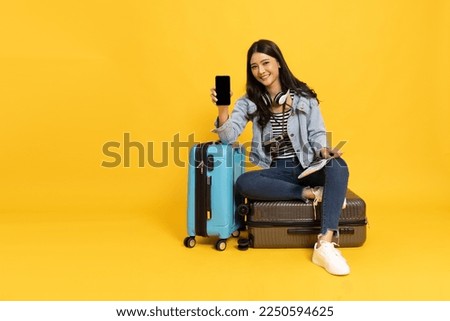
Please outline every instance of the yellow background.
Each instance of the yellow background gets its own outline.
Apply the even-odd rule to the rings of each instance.
[[[406,300],[450,300],[450,253],[447,239],[450,209],[448,201],[449,140],[450,1],[265,1],[105,1],[29,1],[2,1],[0,12],[0,300]],[[231,74],[234,100],[245,92],[245,54],[252,42],[261,38],[273,39],[281,48],[293,72],[318,92],[327,129],[333,133],[333,142],[346,141],[343,151],[351,170],[350,187],[366,200],[370,224],[367,243],[360,249],[342,249],[351,266],[352,274],[345,278],[333,277],[310,263],[311,249],[263,250],[238,251],[232,239],[224,253],[212,250],[213,240],[201,239],[193,250],[181,245],[186,232],[187,167],[174,164],[174,151],[169,147],[167,167],[138,166],[137,148],[132,150],[131,167],[106,168],[100,165],[113,160],[101,151],[106,142],[123,142],[125,132],[141,144],[153,143],[155,160],[164,159],[163,143],[172,141],[177,134],[183,142],[193,133],[196,141],[217,139],[210,129],[217,113],[208,96],[216,74]],[[181,148],[180,159],[187,162],[187,148]],[[246,130],[240,141],[250,140],[250,130]]]

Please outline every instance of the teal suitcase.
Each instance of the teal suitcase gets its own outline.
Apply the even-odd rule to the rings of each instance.
[[[188,236],[184,240],[184,245],[190,249],[196,245],[196,236],[207,237],[218,237],[215,247],[220,251],[225,250],[227,239],[231,236],[238,237],[243,226],[243,217],[237,213],[237,208],[244,201],[234,189],[237,178],[244,172],[245,154],[244,148],[239,145],[224,144],[216,142],[208,142],[194,145],[189,152],[188,187],[187,210],[187,230]]]

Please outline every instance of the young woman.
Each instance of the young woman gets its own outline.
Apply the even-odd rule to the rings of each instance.
[[[345,199],[349,174],[347,165],[342,158],[340,150],[331,150],[327,147],[326,132],[316,93],[303,82],[297,79],[289,69],[280,49],[274,42],[267,40],[259,40],[251,45],[247,54],[247,74],[246,95],[238,99],[230,116],[228,110],[229,106],[218,106],[218,117],[215,130],[223,143],[234,143],[249,121],[253,121],[253,135],[250,156],[251,162],[263,169],[252,171],[248,171],[238,178],[235,188],[245,197],[255,200],[285,200],[322,201],[321,231],[315,244],[312,259],[313,263],[323,267],[330,273],[336,275],[345,275],[350,273],[350,268],[332,241],[333,235],[338,236],[338,222]],[[316,158],[329,158],[333,157],[324,168],[301,179],[297,177]],[[210,91],[212,102],[217,102],[216,92],[214,88]]]

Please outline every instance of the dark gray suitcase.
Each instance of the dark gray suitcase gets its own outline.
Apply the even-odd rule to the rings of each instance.
[[[248,246],[256,248],[306,248],[313,247],[317,240],[317,236],[320,232],[320,224],[322,203],[318,203],[315,214],[312,203],[305,203],[301,201],[251,201],[239,210],[247,215],[248,237]],[[342,247],[355,247],[362,246],[366,239],[366,228],[367,224],[366,207],[364,200],[350,190],[347,190],[347,205],[341,215],[339,223],[339,240],[333,240]]]

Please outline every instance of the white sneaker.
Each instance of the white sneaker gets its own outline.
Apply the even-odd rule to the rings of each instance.
[[[332,243],[326,241],[320,240],[320,246],[318,249],[317,242],[314,246],[314,250],[312,258],[313,263],[322,267],[331,274],[336,275],[346,275],[350,273],[350,269],[345,259],[339,250],[335,248],[336,243],[332,242]]]

